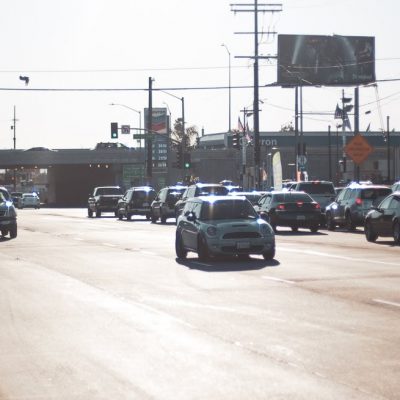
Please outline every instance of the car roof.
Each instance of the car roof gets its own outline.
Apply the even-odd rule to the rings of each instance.
[[[197,183],[189,186],[190,187],[213,187],[211,186],[220,187],[226,187],[222,185],[217,183]]]
[[[372,184],[366,184],[352,183],[347,186],[344,189],[348,188],[353,189],[389,189],[391,188],[386,185]]]

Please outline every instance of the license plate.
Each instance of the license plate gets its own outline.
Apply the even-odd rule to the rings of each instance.
[[[238,242],[237,244],[237,248],[240,249],[246,249],[250,248],[250,243],[248,242]]]
[[[305,220],[305,216],[303,215],[298,215],[297,218],[297,220]]]

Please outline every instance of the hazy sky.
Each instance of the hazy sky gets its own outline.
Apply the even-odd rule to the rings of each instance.
[[[0,148],[13,148],[11,124],[15,104],[17,119],[17,148],[40,146],[52,148],[93,148],[98,141],[110,141],[110,122],[138,126],[139,113],[109,103],[120,103],[140,111],[149,104],[146,90],[122,90],[127,89],[147,89],[149,76],[154,78],[153,88],[171,88],[170,92],[185,99],[186,122],[210,133],[228,131],[228,90],[171,90],[175,88],[228,86],[228,52],[220,44],[225,43],[231,53],[232,85],[253,85],[252,61],[234,56],[252,55],[254,50],[253,35],[238,35],[233,32],[254,30],[253,13],[231,13],[230,1],[216,0],[14,0],[0,3]],[[282,0],[282,13],[259,15],[259,30],[274,30],[281,34],[352,35],[375,36],[376,76],[378,80],[400,78],[400,51],[397,41],[400,36],[400,2],[393,0]],[[391,128],[400,129],[400,81],[378,83],[378,92],[373,88],[360,88],[361,121],[359,129],[365,129],[370,122],[372,130],[380,130],[382,120],[386,129],[386,115],[390,116]],[[260,131],[279,130],[282,125],[293,121],[294,107],[294,89],[262,88],[259,95],[263,102],[260,117]],[[341,88],[324,87],[303,89],[304,111],[333,112],[341,96]],[[249,89],[232,89],[232,127],[236,127],[240,110],[252,104],[253,91]],[[169,107],[173,120],[181,116],[181,101],[161,92],[153,92],[153,107]],[[326,115],[314,115],[304,118],[304,130],[327,130],[329,123],[334,127],[337,121]],[[263,60],[260,64],[260,86],[276,82],[276,62]],[[277,54],[277,37],[262,35],[260,39],[260,55]],[[53,91],[49,89],[123,89],[104,91]],[[122,136],[122,142],[130,146],[135,145],[131,136]],[[30,76],[28,87],[18,79],[20,75]],[[353,88],[345,88],[346,95],[353,96]],[[25,89],[46,89],[46,91],[8,90]],[[381,108],[377,103],[377,94],[381,100]]]

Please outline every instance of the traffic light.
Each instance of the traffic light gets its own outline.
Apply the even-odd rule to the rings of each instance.
[[[238,149],[240,149],[240,136],[239,132],[234,132],[232,136],[232,147]]]
[[[177,150],[176,157],[176,165],[175,163],[176,168],[182,169],[183,165],[183,149],[181,145],[180,144]]]
[[[183,158],[183,165],[184,169],[190,169],[191,167],[191,154],[189,153],[184,153]]]
[[[111,125],[111,138],[114,139],[118,139],[118,123],[112,122]]]

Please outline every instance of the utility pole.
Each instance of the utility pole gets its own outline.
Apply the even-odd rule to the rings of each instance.
[[[390,118],[391,117],[387,116],[387,135],[386,139],[387,143],[387,162],[388,178],[388,182],[386,183],[390,184],[391,180],[390,161],[390,137],[389,122]]]
[[[14,104],[13,123],[13,124],[11,128],[13,129],[13,149],[16,150],[16,121],[17,123],[16,114],[16,107]],[[16,170],[14,166],[13,175],[13,188],[15,192],[16,190]]]
[[[146,171],[148,183],[151,184],[152,176],[152,165],[153,161],[152,152],[152,140],[151,136],[152,128],[152,116],[153,112],[152,108],[152,84],[153,80],[150,76],[149,79],[149,93],[148,104],[147,127],[147,171]]]
[[[354,135],[359,134],[359,88],[355,86],[354,93]],[[355,181],[358,182],[360,181],[360,165],[356,164],[355,167]]]
[[[236,12],[254,12],[254,32],[236,32],[234,33],[249,34],[254,35],[254,56],[237,56],[237,58],[254,58],[254,96],[253,100],[254,120],[254,153],[255,185],[256,189],[260,189],[260,143],[259,120],[259,110],[258,106],[259,102],[259,63],[258,65],[259,58],[277,58],[274,56],[260,57],[258,53],[258,39],[259,34],[258,27],[258,13],[260,12],[264,13],[269,12],[273,13],[282,11],[282,4],[274,3],[266,3],[258,4],[258,0],[254,0],[254,3],[249,3],[247,4],[243,3],[231,4],[231,11]],[[277,32],[266,32],[269,34],[274,34]]]

